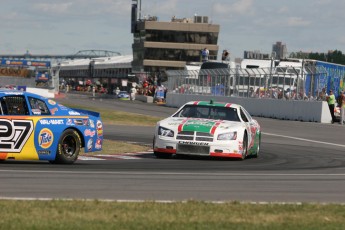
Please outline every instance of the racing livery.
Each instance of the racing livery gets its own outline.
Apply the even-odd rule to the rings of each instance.
[[[18,160],[46,160],[52,163],[61,163],[70,164],[76,161],[80,152],[81,148],[85,147],[84,153],[102,150],[103,136],[103,125],[99,113],[85,110],[68,108],[50,99],[31,93],[13,90],[4,89],[0,89],[0,160],[5,160],[9,159]]]
[[[257,157],[260,149],[261,133],[260,126],[256,120],[252,118],[248,112],[241,106],[236,104],[217,102],[209,101],[195,101],[189,102],[182,106],[176,113],[169,117],[158,122],[155,129],[153,144],[154,153],[158,158],[163,157],[169,157],[176,154],[224,157],[229,157],[243,159],[249,156]]]

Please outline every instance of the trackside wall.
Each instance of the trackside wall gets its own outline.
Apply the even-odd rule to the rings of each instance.
[[[44,97],[51,98],[55,98],[54,90],[52,89],[48,89],[36,88],[32,88],[30,87],[26,89],[26,91],[32,93],[37,94]]]
[[[254,116],[264,117],[277,119],[288,120],[304,121],[308,122],[331,123],[332,118],[331,117],[327,103],[328,102],[322,101],[312,101],[284,100],[257,98],[244,98],[236,97],[214,96],[204,95],[182,94],[177,94],[168,92],[166,100],[166,105],[170,107],[179,107],[189,101],[199,101],[204,100],[206,101],[210,100],[226,102],[240,104],[245,107],[250,114]]]

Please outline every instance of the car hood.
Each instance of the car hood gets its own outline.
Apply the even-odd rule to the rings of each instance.
[[[224,132],[237,130],[244,127],[244,123],[240,122],[221,120],[208,119],[192,118],[179,118],[171,117],[158,122],[158,126],[162,126],[162,127],[170,129],[176,132],[185,131],[193,131],[211,133],[213,134],[218,133],[224,133]]]

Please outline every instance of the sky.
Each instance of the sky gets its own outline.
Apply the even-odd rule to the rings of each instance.
[[[218,42],[220,52],[226,48],[230,52],[231,58],[242,57],[244,50],[271,54],[272,45],[279,41],[287,46],[288,53],[301,51],[308,52],[327,52],[331,50],[339,50],[345,53],[345,1],[341,0],[164,0],[142,0],[141,5],[142,10],[141,15],[157,16],[160,21],[170,21],[173,15],[177,18],[192,18],[196,15],[209,17],[209,22],[220,25],[220,32]],[[81,50],[107,50],[119,52],[124,55],[132,54],[133,35],[130,31],[131,9],[132,0],[0,0],[0,54],[24,54],[27,50],[32,54],[74,54]]]

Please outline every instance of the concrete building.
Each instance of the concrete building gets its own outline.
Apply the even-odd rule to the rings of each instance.
[[[283,59],[287,58],[287,48],[285,43],[284,45],[281,41],[277,41],[279,42],[276,42],[276,44],[273,44],[272,51],[272,56],[274,55],[276,56],[272,58],[279,59]]]
[[[244,51],[244,57],[242,58],[247,59],[265,59],[269,58],[269,54],[264,54],[262,53],[258,50],[254,51]]]
[[[216,60],[219,48],[217,44],[220,27],[219,25],[209,23],[208,16],[195,16],[192,18],[186,18],[178,19],[173,16],[170,22],[160,22],[156,16],[141,17],[137,10],[138,6],[137,1],[132,1],[132,25],[131,29],[134,39],[132,46],[133,54],[133,62],[132,64],[133,72],[157,72],[174,69],[184,69],[187,64],[193,62],[201,62],[201,50],[205,48],[209,49],[209,60]]]

